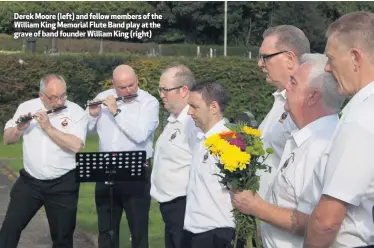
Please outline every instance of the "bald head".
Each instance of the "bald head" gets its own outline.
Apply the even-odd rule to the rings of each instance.
[[[113,78],[118,77],[123,77],[125,75],[129,77],[129,76],[136,77],[136,75],[132,67],[131,67],[127,65],[120,65],[115,68],[113,72]]]
[[[134,69],[127,65],[120,65],[114,69],[113,74],[112,82],[114,87],[116,91],[119,96],[124,96],[131,95],[136,93],[138,88],[138,79]]]
[[[162,76],[160,77],[167,77],[172,81],[172,85],[175,86],[185,86],[189,89],[193,87],[195,84],[195,79],[193,74],[190,69],[187,66],[180,64],[176,65],[173,65],[167,68],[162,72]]]

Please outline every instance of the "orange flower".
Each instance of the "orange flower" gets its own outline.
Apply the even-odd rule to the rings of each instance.
[[[236,133],[231,131],[225,131],[227,132],[222,132],[219,134],[222,139],[231,138],[235,139],[236,137]]]

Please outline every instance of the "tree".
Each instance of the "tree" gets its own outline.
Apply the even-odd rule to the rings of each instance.
[[[267,28],[269,16],[271,11],[271,2],[228,2],[229,13],[228,18],[229,33],[232,40],[230,41],[235,45],[243,45],[247,47],[252,46],[256,46],[260,44],[262,39],[262,35],[263,31]]]
[[[279,25],[286,24],[293,25],[301,29],[309,39],[311,46],[311,51],[323,53],[324,52],[325,42],[324,34],[326,30],[328,21],[326,17],[322,15],[317,2],[279,2],[277,10],[274,12],[273,21],[274,26]]]

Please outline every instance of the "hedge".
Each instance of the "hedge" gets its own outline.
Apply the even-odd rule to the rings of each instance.
[[[0,119],[3,124],[11,117],[19,104],[24,101],[38,96],[40,77],[50,73],[56,73],[62,75],[68,83],[68,99],[75,102],[83,107],[87,100],[91,100],[95,95],[103,89],[111,77],[112,70],[118,65],[124,63],[132,66],[138,75],[140,87],[148,91],[160,100],[157,90],[161,70],[171,64],[182,63],[188,66],[194,73],[197,80],[204,80],[209,79],[216,80],[225,85],[230,95],[230,103],[225,112],[226,117],[233,118],[242,111],[249,110],[254,114],[258,122],[262,120],[271,107],[273,99],[271,94],[275,89],[266,83],[263,73],[257,66],[256,61],[235,57],[231,57],[215,59],[199,59],[163,57],[158,58],[150,57],[101,56],[97,55],[77,56],[70,55],[56,56],[14,54],[16,55],[0,55],[0,84],[1,88],[0,99]],[[19,64],[20,59],[24,62]]]
[[[156,54],[163,56],[180,56],[195,57],[197,54],[197,45],[191,44],[163,44],[159,45],[155,43],[137,43],[103,40],[103,53],[121,53],[142,55],[146,55],[154,50]],[[100,47],[100,39],[57,39],[57,48],[60,53],[99,53]],[[0,34],[0,50],[11,51],[22,51],[23,39],[14,40],[12,36],[4,34]],[[227,49],[227,54],[230,56],[248,56],[249,50],[254,58],[258,55],[258,47],[229,47]],[[223,46],[215,45],[200,45],[200,52],[202,57],[206,57],[210,52],[209,48],[216,49],[216,56],[223,56]],[[36,43],[36,53],[43,53],[46,49],[47,46],[51,50],[51,38],[39,38]]]

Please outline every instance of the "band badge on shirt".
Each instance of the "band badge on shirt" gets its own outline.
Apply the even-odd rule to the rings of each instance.
[[[69,122],[72,120],[68,117],[65,117],[61,118],[61,127],[64,128],[68,128]]]
[[[283,124],[284,121],[287,117],[288,116],[288,112],[285,112],[281,115],[281,119],[280,117],[279,122]]]
[[[180,130],[179,129],[175,129],[169,140],[170,141],[174,140],[179,132],[180,135]]]
[[[206,163],[209,156],[209,152],[207,151],[204,156],[203,159],[203,161],[201,162]]]
[[[291,153],[291,156],[286,160],[281,169],[281,171],[282,171],[287,168],[287,167],[290,161],[292,163],[294,162],[294,158],[295,154],[293,153]]]

